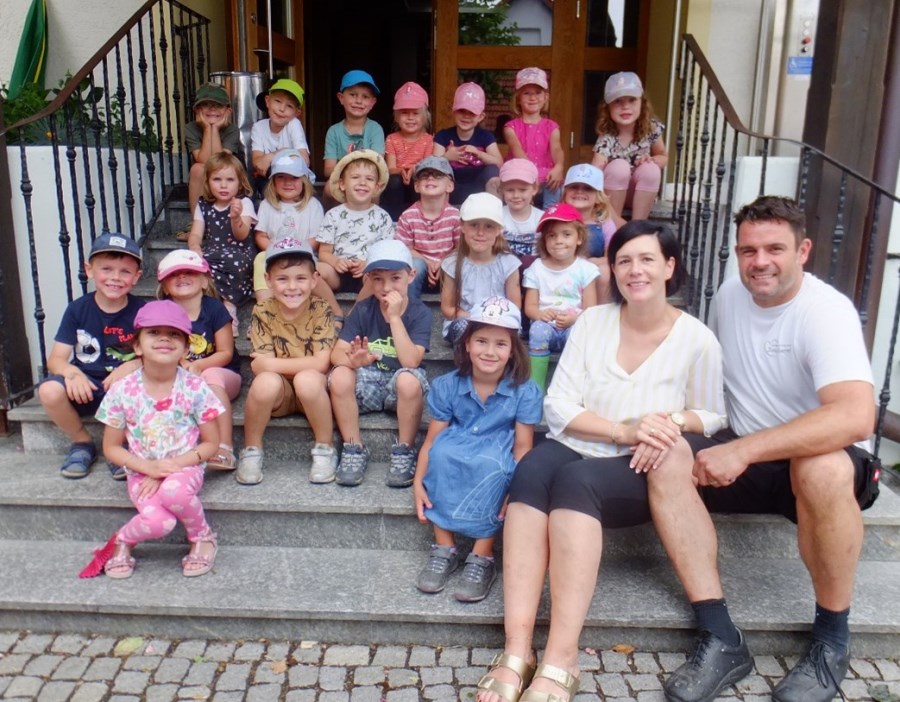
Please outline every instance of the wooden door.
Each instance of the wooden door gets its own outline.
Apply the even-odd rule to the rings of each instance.
[[[236,70],[240,64],[239,56],[241,50],[238,25],[242,18],[246,41],[246,49],[243,57],[247,70],[263,72],[267,77],[269,73],[269,35],[268,28],[271,20],[272,30],[272,61],[275,77],[289,77],[301,82],[304,74],[304,58],[302,45],[303,29],[303,0],[271,0],[272,18],[268,17],[268,0],[230,0],[232,23],[232,54],[236,59],[231,62]]]

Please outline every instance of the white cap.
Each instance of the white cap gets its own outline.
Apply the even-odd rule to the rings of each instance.
[[[473,307],[468,318],[469,322],[476,322],[516,330],[521,329],[521,313],[517,306],[507,298],[492,295]]]
[[[408,247],[401,241],[394,239],[385,239],[375,243],[368,248],[367,264],[364,269],[364,273],[376,270],[398,270],[409,269],[413,267],[412,257]]]
[[[480,219],[484,219],[492,221],[503,227],[503,205],[499,198],[489,193],[483,192],[469,195],[460,207],[460,220],[464,222]]]

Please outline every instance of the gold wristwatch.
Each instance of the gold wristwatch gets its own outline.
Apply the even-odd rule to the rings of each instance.
[[[678,412],[673,412],[668,414],[668,416],[673,423],[678,427],[681,432],[684,432],[686,428],[686,418],[682,413]]]

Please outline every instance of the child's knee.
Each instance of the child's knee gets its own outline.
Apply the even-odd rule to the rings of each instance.
[[[248,399],[252,399],[258,401],[266,401],[274,403],[278,397],[283,387],[283,385],[280,374],[266,371],[255,376],[250,386],[248,393]]]
[[[630,163],[623,159],[612,159],[603,170],[604,174],[605,190],[627,190],[632,174]]]
[[[190,179],[201,183],[205,182],[205,164],[202,162],[196,162],[192,164],[190,171]]]
[[[64,385],[52,378],[50,378],[41,383],[38,389],[38,395],[42,405],[51,407],[59,405],[62,403],[69,403],[69,399]]]
[[[318,371],[306,369],[302,371],[294,376],[292,383],[297,397],[302,401],[307,401],[311,399],[316,399],[327,392],[326,383],[326,376]]]
[[[633,176],[635,184],[635,190],[643,192],[656,192],[659,188],[661,177],[661,169],[655,162],[644,162],[635,169]]]
[[[424,391],[420,379],[414,374],[410,372],[400,372],[396,378],[396,391],[399,402],[405,402],[415,401],[423,397]]]
[[[332,371],[329,380],[329,388],[332,396],[345,396],[355,394],[357,374],[354,369],[344,366],[337,366]]]

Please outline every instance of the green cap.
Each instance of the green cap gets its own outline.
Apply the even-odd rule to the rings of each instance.
[[[204,102],[210,102],[224,106],[230,106],[230,99],[228,93],[223,86],[212,83],[205,83],[199,87],[196,93],[193,105],[195,107]]]
[[[276,91],[282,91],[287,92],[295,97],[298,102],[298,106],[302,106],[304,101],[304,89],[296,82],[289,79],[278,79],[270,88],[268,92],[270,94]]]

